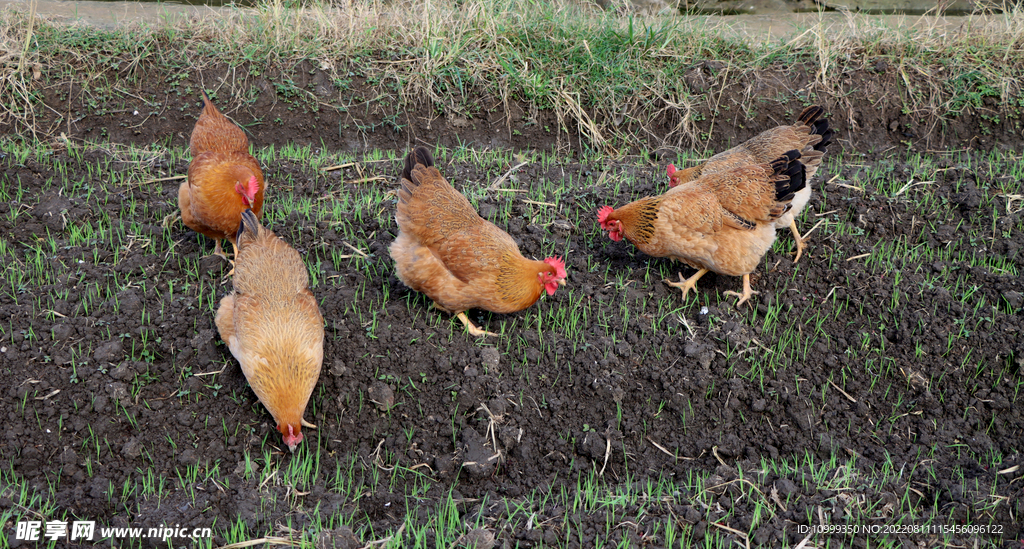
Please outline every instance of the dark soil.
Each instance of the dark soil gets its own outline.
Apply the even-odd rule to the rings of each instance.
[[[676,157],[664,149],[649,163],[587,160],[576,153],[578,138],[557,131],[553,114],[540,112],[536,123],[508,126],[503,112],[471,120],[436,115],[429,108],[404,115],[401,129],[388,125],[386,112],[300,112],[262,95],[253,105],[227,110],[244,125],[263,112],[250,137],[256,149],[291,142],[335,150],[404,149],[411,143],[464,144],[472,148],[558,148],[558,163],[527,163],[507,183],[559,208],[528,205],[516,194],[482,192],[509,164],[478,165],[441,157],[441,172],[478,201],[482,213],[513,234],[527,257],[568,250],[569,286],[525,312],[506,316],[472,311],[473,322],[509,336],[477,341],[398,282],[386,250],[396,232],[393,198],[367,200],[394,186],[399,160],[322,174],[291,160],[266,165],[268,223],[313,265],[327,330],[324,368],[305,417],[314,423],[297,455],[290,455],[215,329],[211,305],[232,289],[209,242],[179,225],[165,232],[159,222],[176,209],[177,181],[132,185],[110,182],[111,174],[134,170],[156,179],[185,173],[188,162],[160,155],[142,164],[111,147],[77,146],[19,160],[11,153],[0,158],[7,203],[0,217],[6,280],[0,291],[0,384],[6,392],[3,484],[23,478],[31,493],[53,501],[52,517],[80,518],[106,525],[230,525],[240,516],[252,538],[282,534],[282,526],[342,545],[356,543],[345,529],[313,532],[314,516],[349,515],[363,544],[396,531],[412,508],[412,523],[425,524],[451,489],[462,525],[489,527],[502,547],[592,546],[598,541],[657,547],[666,542],[653,528],[670,520],[692,540],[749,531],[752,545],[798,544],[798,525],[856,519],[863,524],[997,525],[997,535],[821,535],[810,542],[862,546],[867,542],[1019,546],[1024,497],[1021,466],[1024,341],[1024,283],[992,262],[1024,269],[1022,212],[1008,213],[986,154],[939,155],[928,190],[938,206],[924,206],[920,189],[887,199],[879,184],[910,179],[914,169],[888,148],[916,135],[918,122],[863,101],[834,119],[842,137],[802,221],[805,232],[820,218],[836,222],[813,233],[806,257],[792,264],[787,230],[755,274],[753,306],[737,309],[721,292],[739,289],[739,278],[707,275],[687,304],[660,280],[678,268],[599,235],[593,210],[665,189],[664,165]],[[71,139],[186,148],[198,102],[154,85],[137,92],[161,107],[153,116],[127,95],[101,113],[76,112],[83,103],[48,88],[48,102],[70,118],[53,123]],[[575,486],[602,469],[606,485],[643,487],[648,480],[677,481],[681,489],[662,498],[628,505],[609,528],[606,516],[559,507],[516,509],[507,502]],[[712,139],[712,150],[788,117],[800,104],[761,104],[750,119],[726,96]],[[1006,127],[976,139],[979,120],[966,118],[929,138],[953,149],[995,142],[1019,150],[1023,142]],[[319,468],[309,486],[288,486],[281,479],[291,462],[316,450]],[[168,479],[162,498],[122,492],[123,485],[140,483],[148,470]],[[586,312],[572,331],[538,323],[562,308]],[[220,467],[214,478],[181,483],[178,474],[194,463]],[[244,473],[247,452],[262,467],[282,469],[268,484]],[[275,206],[287,195],[312,200],[312,215]],[[0,492],[0,506],[24,517],[13,492]],[[765,460],[787,460],[796,473],[765,467]],[[389,180],[351,184],[368,170]],[[361,246],[368,259],[336,257],[353,253],[344,243]],[[419,498],[407,494],[425,478],[434,480]],[[693,487],[693,473],[712,474],[701,491]],[[938,250],[938,258],[916,259],[911,250]],[[396,465],[419,472],[393,476],[385,470]],[[338,491],[351,465],[355,485]],[[111,228],[79,237],[76,227]],[[555,196],[546,180],[567,188]],[[865,170],[886,167],[878,179]]]
[[[72,138],[128,143],[175,145],[186,141],[193,127],[199,87],[207,89],[220,108],[245,127],[254,143],[265,145],[289,143],[356,152],[370,148],[405,150],[415,144],[482,149],[551,149],[580,151],[589,146],[569,113],[561,124],[555,111],[536,108],[514,97],[508,101],[467,90],[442,105],[421,101],[408,109],[399,99],[399,92],[361,76],[357,63],[339,59],[332,74],[307,61],[284,67],[219,66],[197,73],[140,75],[137,68],[108,69],[102,76],[120,84],[112,87],[84,84],[77,74],[52,76],[52,80],[40,82],[37,90],[46,106],[36,107],[31,128],[38,137],[56,137],[63,133]],[[922,150],[982,149],[1019,150],[1024,125],[1020,99],[1010,97],[1004,105],[988,90],[964,90],[954,99],[935,92],[922,97],[918,90],[934,88],[934,82],[899,70],[885,58],[866,61],[863,68],[842,72],[828,89],[813,80],[816,67],[808,64],[737,74],[715,60],[695,61],[680,84],[695,107],[688,124],[681,120],[683,114],[659,102],[635,106],[632,112],[607,112],[600,103],[587,112],[605,136],[630,136],[601,145],[611,151],[621,152],[719,149],[747,139],[767,127],[789,122],[810,102],[825,105],[843,132],[839,139],[848,150],[876,154],[892,147],[916,146]],[[0,119],[0,132],[27,133],[23,123]]]

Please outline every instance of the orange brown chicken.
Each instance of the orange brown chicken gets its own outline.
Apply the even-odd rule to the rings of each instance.
[[[179,207],[184,225],[216,241],[214,254],[227,258],[221,247],[221,239],[227,239],[233,244],[243,210],[251,209],[257,218],[261,217],[265,186],[264,177],[258,163],[249,153],[249,143],[243,131],[219,111],[204,92],[203,96],[204,108],[191,134],[190,147],[193,157],[188,170],[188,179],[179,186]]]
[[[221,300],[215,319],[219,333],[236,359],[254,392],[273,417],[286,445],[293,451],[303,439],[301,427],[316,427],[303,419],[304,411],[322,368],[324,337],[323,320],[316,299],[308,288],[309,280],[307,270],[297,251],[260,224],[252,210],[247,209],[242,212],[236,239],[237,245],[233,292]]]
[[[428,296],[440,310],[455,314],[473,336],[496,335],[474,326],[465,313],[468,309],[477,308],[499,313],[511,313],[531,307],[543,293],[554,294],[559,285],[565,285],[566,272],[563,259],[551,256],[541,261],[529,260],[522,256],[515,242],[506,232],[479,216],[467,199],[450,185],[439,172],[429,151],[423,147],[418,147],[408,155],[402,176],[396,218],[400,231],[389,251],[396,264],[397,275],[405,285]]]
[[[790,210],[794,195],[805,186],[805,166],[799,161],[800,153],[793,149],[769,164],[750,164],[703,176],[674,188],[660,196],[646,197],[616,209],[606,206],[598,210],[598,220],[601,227],[613,241],[628,240],[647,255],[675,259],[698,269],[697,273],[684,281],[680,273],[680,282],[669,284],[682,290],[684,298],[700,278],[709,271],[743,278],[743,293],[724,292],[739,297],[738,306],[755,294],[750,288],[750,275],[775,240],[776,229],[775,222]]]
[[[798,150],[801,154],[801,161],[806,167],[805,179],[807,183],[804,188],[797,192],[791,203],[791,209],[774,223],[778,228],[789,227],[794,237],[797,249],[794,262],[798,262],[806,245],[806,239],[800,235],[795,220],[810,199],[812,189],[810,183],[834,134],[827,119],[820,119],[825,110],[819,106],[809,106],[802,111],[794,125],[781,125],[767,130],[739,145],[715,155],[699,165],[680,170],[670,164],[667,169],[671,188],[692,181],[703,175],[712,174],[748,164],[761,164],[770,162],[791,150]]]

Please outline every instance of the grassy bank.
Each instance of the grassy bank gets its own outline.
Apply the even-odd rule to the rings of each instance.
[[[992,126],[1018,130],[1023,101],[1019,83],[1024,75],[1024,16],[1019,11],[969,18],[953,30],[938,20],[913,20],[896,29],[869,17],[823,17],[794,36],[757,42],[735,35],[727,18],[621,15],[564,3],[476,0],[465,2],[308,4],[297,9],[270,2],[257,9],[220,10],[206,19],[108,31],[31,21],[25,13],[0,14],[0,47],[3,51],[0,122],[19,131],[59,131],[60,108],[43,106],[43,88],[84,88],[89,97],[82,106],[100,109],[104,102],[136,93],[148,79],[159,78],[168,89],[193,94],[190,77],[214,67],[231,74],[224,82],[204,83],[244,102],[254,100],[253,79],[272,74],[276,93],[299,109],[348,108],[361,101],[393,114],[422,104],[439,114],[477,118],[515,103],[524,105],[527,120],[539,109],[555,112],[560,131],[577,132],[595,147],[616,150],[626,147],[690,146],[713,131],[715,117],[757,117],[758,102],[823,101],[834,104],[852,129],[866,124],[851,111],[865,96],[876,109],[892,109],[925,123],[929,132],[967,114]],[[326,99],[295,83],[296,71],[325,71],[338,94]],[[748,79],[760,70],[790,75],[790,87],[764,97]],[[372,91],[353,98],[344,93],[355,79]],[[870,90],[856,75],[873,74],[884,85]]]

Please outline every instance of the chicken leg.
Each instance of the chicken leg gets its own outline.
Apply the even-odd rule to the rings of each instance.
[[[215,247],[214,251],[212,255],[216,255],[228,260],[227,255],[223,251],[221,244],[221,239],[215,239]]]
[[[743,292],[741,293],[730,291],[722,292],[726,295],[738,296],[740,298],[736,305],[739,306],[746,302],[753,294],[758,294],[760,293],[752,290],[750,284],[750,275],[746,273],[743,277]]]
[[[224,252],[221,245],[221,239],[215,239],[215,249],[213,254],[221,257],[231,265],[231,268],[225,277],[232,276],[234,273],[234,261],[228,258],[228,257]],[[232,246],[232,251],[231,256],[234,257],[237,255],[237,250],[234,244],[229,240],[228,241]]]
[[[457,318],[464,324],[471,335],[479,337],[484,336],[498,336],[499,334],[486,331],[474,325],[469,319],[465,312],[461,312],[457,314]]]
[[[668,279],[664,280],[668,285],[682,289],[682,296],[684,299],[692,288],[696,293],[696,282],[709,271],[709,269],[703,268],[689,278],[684,280],[680,272],[679,275],[679,282],[670,282]]]
[[[797,247],[794,263],[798,262],[806,245],[805,243],[806,239],[801,236],[794,219],[794,221],[791,222],[790,227],[792,233]]]

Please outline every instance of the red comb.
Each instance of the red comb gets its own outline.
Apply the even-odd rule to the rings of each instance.
[[[669,164],[667,167],[667,173],[668,177],[672,177],[676,171],[676,166],[675,168],[674,164]]]
[[[303,439],[303,435],[298,427],[288,424],[287,427],[287,433],[279,427],[282,433],[284,442],[289,448],[293,453],[295,448]]]
[[[561,257],[549,257],[544,260],[544,262],[554,267],[556,271],[556,278],[561,279],[566,278],[567,274],[564,261]]]
[[[606,221],[608,217],[614,210],[611,206],[602,206],[598,211],[598,219],[599,223],[603,226]]]

